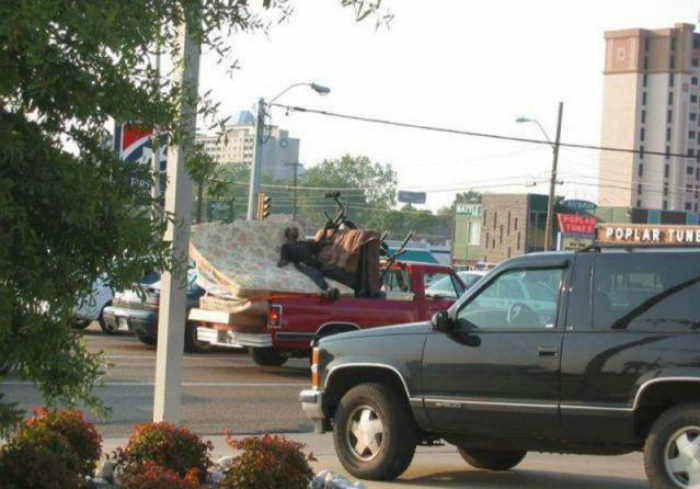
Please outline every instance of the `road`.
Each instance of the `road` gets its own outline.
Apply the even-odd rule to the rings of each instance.
[[[223,350],[204,355],[184,354],[182,414],[184,422],[201,435],[219,435],[228,430],[234,433],[295,432],[310,432],[314,429],[300,409],[297,393],[309,384],[308,360],[293,360],[281,368],[265,368],[254,365],[247,354]],[[97,424],[104,437],[120,437],[131,431],[134,424],[150,420],[152,415],[155,363],[155,351],[143,345],[133,336],[120,334],[112,336],[103,335],[97,326],[92,325],[84,333],[90,351],[104,351],[106,360],[110,364],[104,379],[105,385],[96,392],[112,410],[112,418]],[[19,402],[22,409],[41,405],[41,399],[33,385],[11,377],[0,388],[8,400]]]
[[[297,400],[298,392],[308,384],[308,360],[292,360],[282,368],[264,368],[256,366],[245,353],[218,351],[203,355],[186,354],[184,362],[183,421],[194,431],[214,441],[217,455],[229,453],[221,435],[226,430],[236,434],[255,434],[267,432],[287,433],[310,447],[319,460],[315,465],[316,470],[327,468],[344,473],[334,454],[331,435],[314,435],[310,424],[301,411]],[[641,489],[647,487],[640,453],[618,457],[565,456],[530,453],[517,470],[498,474],[470,469],[459,457],[452,446],[439,447],[419,447],[412,466],[400,480],[392,483],[365,483],[366,487],[374,489],[408,487],[435,488],[493,488],[584,489],[594,488],[617,489]],[[98,422],[98,427],[104,438],[106,452],[123,445],[134,424],[150,420],[152,411],[155,351],[144,346],[133,337],[124,335],[106,336],[94,324],[84,334],[90,351],[104,351],[109,366],[104,380],[106,385],[96,392],[112,410],[112,418]],[[0,387],[7,400],[16,401],[25,409],[42,404],[39,395],[31,384],[10,377]]]

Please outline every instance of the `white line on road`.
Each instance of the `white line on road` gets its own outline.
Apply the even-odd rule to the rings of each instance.
[[[184,387],[308,387],[309,383],[221,383],[198,383],[186,382],[181,385]],[[97,388],[114,387],[154,387],[154,382],[106,382]],[[32,382],[22,381],[8,381],[4,382],[0,382],[0,387],[5,386],[31,386],[36,385]]]

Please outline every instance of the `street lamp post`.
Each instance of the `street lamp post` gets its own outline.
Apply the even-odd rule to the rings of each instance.
[[[559,153],[561,132],[563,109],[563,102],[560,102],[558,108],[558,117],[555,141],[552,142],[547,133],[539,121],[524,117],[520,117],[515,121],[518,123],[529,123],[527,122],[536,123],[552,147],[553,151],[553,158],[548,201],[546,221],[545,232],[544,250],[549,251],[551,247],[551,239],[553,219],[554,200],[556,191]]]
[[[272,104],[287,92],[296,87],[303,86],[308,86],[318,94],[323,95],[330,93],[330,88],[314,83],[296,83],[289,86],[268,102],[261,97],[258,102],[258,107],[256,123],[256,131],[254,161],[251,170],[250,179],[247,220],[255,220],[256,201],[260,188],[260,181],[262,168],[266,107]]]

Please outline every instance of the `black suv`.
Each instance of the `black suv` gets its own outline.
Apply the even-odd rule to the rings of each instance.
[[[345,468],[357,478],[392,479],[403,473],[410,464],[417,444],[429,444],[444,440],[457,446],[463,458],[473,467],[504,471],[519,464],[528,451],[612,455],[644,450],[646,472],[653,488],[687,488],[700,483],[700,250],[659,249],[597,250],[533,254],[506,261],[472,287],[449,311],[436,314],[431,322],[366,330],[322,339],[313,351],[312,389],[301,392],[301,404],[320,432],[333,429],[336,451]]]

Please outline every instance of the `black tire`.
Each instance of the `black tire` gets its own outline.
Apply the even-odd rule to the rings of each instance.
[[[512,469],[520,463],[527,455],[527,451],[488,450],[463,448],[459,447],[459,452],[463,459],[470,465],[475,468],[493,471],[504,471]]]
[[[157,338],[152,337],[144,334],[138,331],[137,330],[136,335],[137,339],[142,343],[147,346],[152,347],[156,346],[157,342]]]
[[[401,475],[409,466],[414,456],[417,442],[416,428],[410,408],[403,392],[398,391],[393,387],[385,384],[368,383],[357,386],[347,392],[341,400],[335,413],[334,426],[334,444],[337,455],[345,469],[354,476],[362,479],[379,480],[391,480]],[[381,436],[373,435],[373,441],[377,447],[374,455],[369,444],[361,453],[357,453],[360,439],[350,432],[352,425],[358,415],[362,418],[368,408],[375,417],[372,421],[379,420],[382,431]]]
[[[98,322],[101,329],[104,333],[109,335],[116,334],[118,330],[110,328],[106,323],[104,319],[104,309],[112,304],[111,300],[105,304],[105,305],[102,310],[98,319]]]
[[[700,404],[693,404],[689,403],[677,406],[665,412],[653,425],[647,437],[644,449],[644,464],[647,477],[652,489],[677,489],[689,486],[683,483],[687,473],[677,472],[672,475],[672,466],[667,471],[666,462],[667,453],[669,457],[669,464],[673,460],[682,456],[679,445],[674,442],[685,432],[686,440],[694,441],[696,437],[700,437]],[[690,460],[694,459],[691,455]]]
[[[72,324],[73,329],[79,330],[83,330],[87,328],[91,323],[89,320],[81,319],[75,319]]]
[[[212,349],[211,344],[204,342],[199,341],[197,338],[197,329],[196,324],[192,323],[187,323],[185,327],[185,338],[184,347],[186,352],[191,353],[195,353],[200,354],[209,353]]]
[[[272,366],[277,367],[282,365],[288,361],[288,357],[279,353],[272,348],[249,348],[249,352],[251,357],[256,364],[262,366]]]

